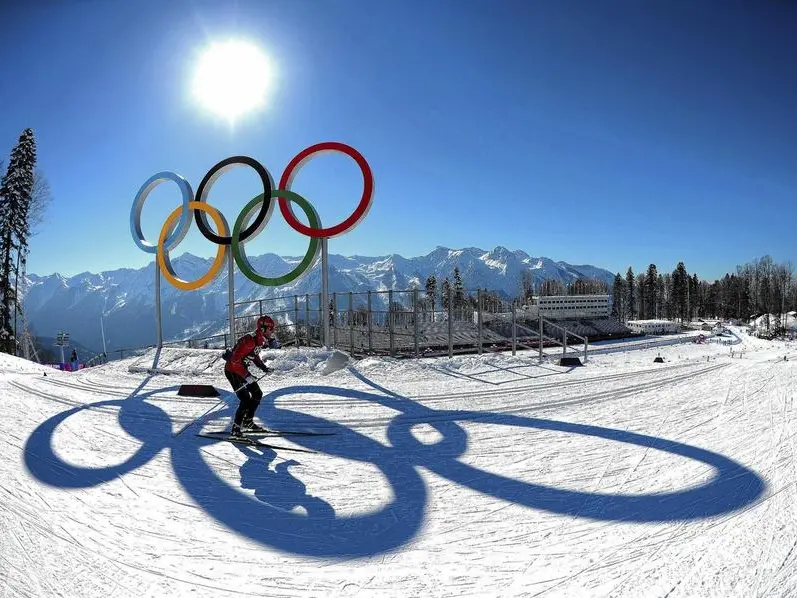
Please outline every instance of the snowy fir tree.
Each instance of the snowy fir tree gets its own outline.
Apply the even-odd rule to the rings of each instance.
[[[465,296],[463,283],[460,271],[458,267],[455,267],[453,272],[454,308],[462,308],[465,304]]]
[[[687,316],[688,308],[688,298],[689,288],[688,275],[683,262],[679,262],[672,275],[673,285],[673,297],[674,311],[675,315],[683,321],[684,317]]]
[[[10,334],[11,328],[11,308],[17,302],[12,281],[12,267],[14,260],[25,259],[30,231],[29,217],[31,197],[34,186],[34,173],[36,162],[36,146],[33,130],[28,128],[24,130],[11,153],[7,170],[0,183],[0,229],[3,233],[0,237],[0,293],[2,293],[2,307],[0,311],[1,329]],[[14,350],[6,346],[5,351]]]
[[[658,285],[658,274],[656,265],[651,263],[648,268],[645,278],[645,296],[646,304],[645,313],[647,318],[656,318],[656,313]]]
[[[635,283],[635,277],[632,269],[629,265],[626,275],[626,290],[627,294],[626,303],[626,321],[635,318],[635,289],[634,291]]]
[[[441,294],[442,308],[447,311],[449,307],[449,302],[451,295],[451,291],[452,287],[447,276],[442,283],[441,288]]]
[[[612,308],[611,315],[619,321],[623,321],[626,314],[625,305],[625,282],[619,272],[615,276],[612,288]]]
[[[427,279],[425,284],[426,298],[429,305],[430,312],[435,312],[436,296],[436,290],[437,283],[435,275],[430,275]]]

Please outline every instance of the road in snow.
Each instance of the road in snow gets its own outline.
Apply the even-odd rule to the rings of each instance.
[[[735,347],[690,344],[590,356],[587,367],[571,369],[537,361],[533,352],[419,360],[365,359],[328,376],[321,375],[327,351],[283,349],[266,353],[276,373],[262,382],[266,395],[257,414],[273,429],[325,431],[335,435],[269,438],[279,449],[256,449],[196,437],[195,432],[226,427],[235,406],[214,351],[164,350],[159,365],[186,375],[150,375],[127,370],[146,362],[135,358],[72,374],[54,371],[7,356],[0,363],[0,596],[459,596],[785,596],[797,593],[797,550],[794,401],[797,346],[742,337]],[[223,400],[179,397],[175,392],[184,381],[215,384]]]

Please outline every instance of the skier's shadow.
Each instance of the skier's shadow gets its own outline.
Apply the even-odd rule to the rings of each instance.
[[[276,463],[273,470],[268,466],[277,459],[277,453],[272,449],[264,447],[246,446],[236,446],[247,459],[239,468],[241,485],[241,489],[254,490],[254,497],[259,501],[271,507],[284,512],[295,512],[300,509],[306,516],[316,519],[331,519],[335,517],[334,509],[326,502],[320,498],[308,495],[305,484],[291,474],[289,468],[300,463],[292,459],[286,460]]]

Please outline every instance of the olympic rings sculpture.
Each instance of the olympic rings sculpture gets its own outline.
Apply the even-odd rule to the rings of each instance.
[[[287,164],[276,189],[270,173],[262,164],[248,156],[233,156],[221,161],[212,167],[200,182],[196,196],[187,180],[174,172],[166,171],[155,174],[145,181],[136,195],[130,212],[130,229],[134,242],[144,252],[156,254],[157,263],[165,278],[176,288],[186,291],[196,290],[210,284],[221,272],[228,249],[232,251],[235,262],[246,277],[262,286],[278,286],[293,281],[308,271],[317,260],[320,249],[319,239],[335,237],[349,232],[363,220],[371,206],[374,188],[373,174],[368,163],[360,153],[350,146],[339,142],[322,142],[302,150]],[[325,229],[314,207],[307,199],[289,189],[299,169],[316,156],[328,152],[340,152],[352,158],[360,168],[364,182],[362,195],[354,211],[344,221]],[[300,263],[288,273],[277,277],[266,277],[257,272],[246,255],[244,245],[263,230],[271,218],[275,203],[274,199],[278,201],[282,215],[291,228],[310,238],[308,249]],[[207,203],[207,197],[214,183],[227,171],[238,166],[248,166],[258,174],[264,191],[247,203],[231,228],[221,212]],[[199,230],[206,239],[218,245],[218,251],[208,272],[196,280],[186,282],[176,274],[170,260],[169,254],[185,237],[190,227],[192,211]],[[182,204],[168,216],[161,229],[157,244],[146,241],[141,228],[141,213],[147,197],[159,184],[173,181],[181,192]],[[293,202],[307,215],[309,226],[302,223],[294,213]],[[208,215],[215,225],[215,233],[208,220]]]

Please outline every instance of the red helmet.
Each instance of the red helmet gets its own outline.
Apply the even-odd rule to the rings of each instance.
[[[263,345],[268,337],[273,333],[275,326],[274,320],[269,316],[265,315],[258,318],[256,325],[256,340],[258,345]]]

